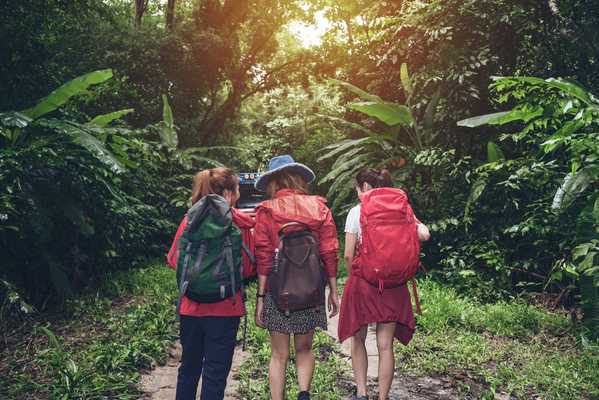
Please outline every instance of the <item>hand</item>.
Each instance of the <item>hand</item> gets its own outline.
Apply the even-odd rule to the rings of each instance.
[[[336,290],[331,290],[329,294],[328,300],[328,304],[329,318],[331,318],[335,316],[339,313],[339,299]]]
[[[255,322],[258,327],[263,328],[264,328],[264,324],[262,318],[263,309],[264,303],[263,298],[257,298],[255,310]]]

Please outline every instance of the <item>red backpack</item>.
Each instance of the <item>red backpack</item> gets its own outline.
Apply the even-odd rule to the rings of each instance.
[[[381,292],[385,288],[397,287],[404,284],[414,276],[420,264],[420,243],[417,233],[417,220],[409,203],[406,193],[400,189],[388,188],[378,188],[369,191],[360,196],[361,203],[360,220],[362,235],[358,258],[355,263],[359,268],[359,275],[370,283],[378,287]]]

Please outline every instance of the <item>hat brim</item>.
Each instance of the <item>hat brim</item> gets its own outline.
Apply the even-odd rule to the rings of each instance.
[[[256,189],[262,192],[266,192],[266,188],[271,177],[276,173],[283,170],[290,170],[300,175],[308,184],[315,180],[315,174],[310,168],[303,164],[299,163],[289,163],[274,169],[268,171],[262,174],[258,179],[255,184]]]

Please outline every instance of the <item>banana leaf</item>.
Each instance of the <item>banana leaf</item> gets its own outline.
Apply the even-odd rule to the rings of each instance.
[[[501,149],[498,145],[491,141],[490,140],[487,144],[487,148],[488,162],[494,162],[505,159],[504,153],[503,153]]]
[[[353,110],[358,111],[381,121],[389,126],[402,125],[411,127],[414,123],[414,119],[410,111],[406,106],[387,102],[380,102],[365,101],[361,102],[348,103],[347,107]]]
[[[353,93],[366,100],[376,102],[383,102],[382,98],[378,96],[369,93],[361,89],[356,86],[346,82],[334,79],[330,79],[329,81],[335,84],[342,86],[346,88]]]
[[[406,63],[402,63],[400,71],[400,78],[404,89],[408,96],[405,97],[407,97],[411,96],[413,91],[412,83],[408,72],[408,67]]]
[[[112,78],[113,74],[111,69],[105,69],[92,72],[78,77],[64,84],[52,92],[46,97],[40,100],[35,106],[21,112],[32,119],[36,119],[57,109],[66,103],[69,99],[86,91],[90,86],[98,84]]]
[[[134,112],[134,109],[125,109],[105,114],[99,115],[95,117],[86,124],[91,125],[98,127],[105,127],[112,122],[119,119],[128,114]]]

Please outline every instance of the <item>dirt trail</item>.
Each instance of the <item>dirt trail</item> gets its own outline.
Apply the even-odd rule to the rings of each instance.
[[[475,378],[470,377],[466,370],[461,376],[426,376],[422,377],[404,374],[396,373],[389,396],[389,400],[444,400],[473,399],[477,396],[459,393],[458,387],[467,385],[476,392],[479,384]],[[169,350],[169,359],[164,366],[159,366],[141,377],[141,388],[144,394],[139,400],[174,400],[179,362],[181,357],[181,347],[177,341],[177,345]],[[372,399],[377,391],[378,363],[378,354],[374,329],[369,329],[366,344],[369,364],[368,369],[368,381],[370,398]],[[237,379],[239,367],[248,356],[248,353],[241,350],[241,345],[238,345],[235,351],[232,369],[229,375],[225,395],[225,400],[234,400],[239,399],[237,392],[239,383]],[[347,340],[340,347],[346,362],[351,366],[351,341]],[[337,338],[338,317],[329,320],[327,333],[333,338]],[[354,387],[350,376],[339,377],[339,386],[344,387]],[[511,398],[504,394],[495,394],[495,400],[508,400]]]
[[[444,400],[463,399],[469,397],[462,395],[461,397],[457,389],[458,383],[454,378],[443,376],[436,377],[432,376],[420,377],[396,373],[389,396],[389,400]],[[368,356],[368,382],[370,398],[375,398],[374,395],[377,391],[378,365],[378,352],[376,342],[376,335],[374,329],[369,328],[366,343],[366,348]],[[351,367],[351,340],[346,340],[340,347],[346,361]],[[337,339],[338,316],[329,320],[327,333],[333,338]],[[353,386],[352,382],[346,382],[345,386]],[[504,398],[497,397],[499,400]]]
[[[139,400],[174,400],[176,391],[177,373],[178,368],[181,357],[181,347],[178,341],[175,346],[169,350],[169,359],[164,366],[158,366],[148,373],[141,376],[140,387],[144,394]],[[225,393],[225,400],[234,400],[238,399],[237,394],[238,381],[236,379],[238,372],[240,366],[248,356],[247,352],[243,352],[241,345],[238,345],[235,350],[231,371],[228,377]],[[198,388],[198,399],[200,392]],[[199,386],[201,388],[201,381]]]

